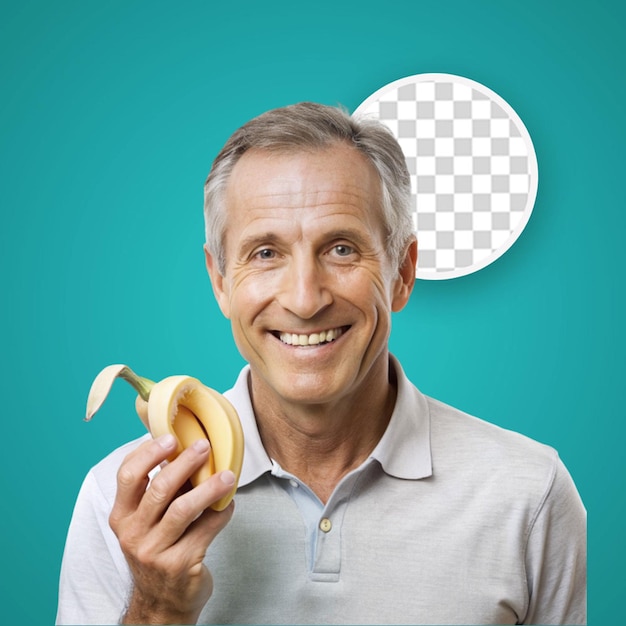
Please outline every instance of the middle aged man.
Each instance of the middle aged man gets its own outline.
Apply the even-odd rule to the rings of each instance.
[[[172,440],[143,438],[119,448],[90,471],[80,492],[69,533],[62,568],[58,621],[62,623],[107,623],[111,622],[186,623],[585,623],[585,512],[569,475],[553,449],[469,416],[419,393],[387,350],[393,312],[405,307],[414,283],[417,246],[411,227],[409,178],[401,150],[389,132],[377,122],[354,120],[336,108],[302,103],[266,113],[235,132],[216,160],[206,185],[207,266],[219,307],[231,321],[235,344],[248,363],[228,396],[239,412],[246,437],[245,461],[235,505],[218,514],[206,507],[229,491],[234,476],[225,471],[191,490],[186,479],[210,454],[201,442],[158,470],[172,450]]]

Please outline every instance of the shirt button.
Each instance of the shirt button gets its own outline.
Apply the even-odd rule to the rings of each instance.
[[[289,481],[290,485],[294,488],[298,488],[299,487],[299,483],[294,479],[290,479]]]
[[[324,533],[328,533],[331,530],[332,526],[331,520],[327,518],[323,518],[320,522],[319,527]]]

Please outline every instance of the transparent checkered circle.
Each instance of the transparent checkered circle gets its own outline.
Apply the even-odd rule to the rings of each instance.
[[[508,103],[484,85],[463,77],[447,74],[418,74],[392,82],[373,93],[353,112],[355,117],[365,116],[379,119],[394,133],[403,150],[411,178],[414,219],[419,249],[416,278],[434,280],[460,277],[482,269],[504,254],[519,237],[529,220],[535,201],[538,182],[537,159],[529,133],[519,117]]]

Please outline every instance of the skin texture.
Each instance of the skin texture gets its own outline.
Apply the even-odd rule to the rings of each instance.
[[[390,378],[387,342],[391,327],[391,312],[400,310],[408,300],[414,283],[417,246],[412,240],[399,267],[393,267],[386,254],[384,231],[380,216],[380,183],[375,169],[351,146],[340,144],[321,151],[281,154],[250,150],[236,164],[226,191],[227,226],[225,240],[227,265],[223,276],[206,250],[206,263],[216,297],[223,314],[230,319],[236,345],[251,367],[251,395],[261,436],[268,453],[288,471],[300,476],[325,503],[340,479],[368,456],[384,432],[392,412],[396,393],[394,380]],[[228,471],[214,476],[191,490],[187,480],[210,454],[205,443],[189,448],[171,463],[164,464],[176,444],[161,437],[143,444],[126,458],[118,472],[118,490],[110,520],[132,572],[134,585],[124,623],[195,623],[212,592],[213,581],[202,560],[209,545],[232,516],[233,504],[220,514],[207,508],[230,490],[233,478]],[[339,337],[330,343],[304,346],[287,345],[279,339],[280,332],[307,334],[340,328]],[[161,471],[149,483],[148,472],[163,463]]]

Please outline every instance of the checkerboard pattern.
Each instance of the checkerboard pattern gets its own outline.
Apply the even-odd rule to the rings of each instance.
[[[537,169],[535,153],[527,130],[513,109],[497,95],[482,85],[461,77],[444,74],[423,74],[396,81],[376,92],[357,108],[354,114],[379,118],[395,134],[404,152],[411,177],[415,224],[419,247],[417,278],[442,279],[466,275],[484,267],[503,254],[520,235],[530,216],[536,195]]]

